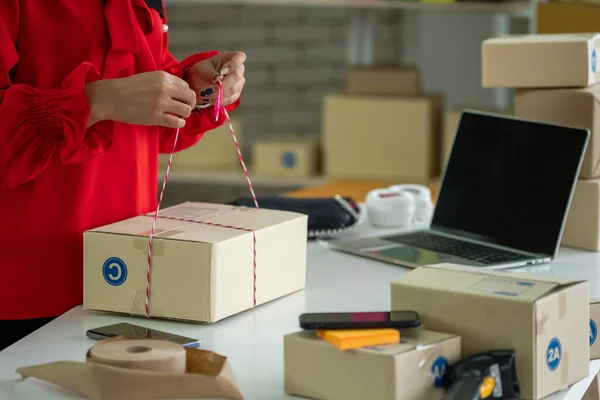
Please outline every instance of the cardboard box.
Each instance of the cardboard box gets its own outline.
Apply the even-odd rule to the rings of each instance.
[[[561,240],[561,245],[578,249],[598,252],[600,249],[600,179],[577,180],[577,182],[572,201],[568,212],[566,221]]]
[[[204,171],[214,169],[229,169],[239,167],[239,159],[235,145],[227,123],[221,126],[213,130],[206,132],[199,142],[193,146],[174,154],[172,162],[172,168],[179,171]],[[243,140],[241,123],[239,119],[232,118],[231,121],[240,145]],[[168,162],[169,154],[161,154],[159,157],[159,165],[161,169],[165,169]]]
[[[285,390],[287,394],[326,400],[363,400],[368,399],[387,400],[442,400],[446,396],[441,386],[441,376],[447,367],[460,359],[461,337],[447,334],[416,329],[401,331],[401,344],[395,344],[343,351],[317,337],[314,332],[306,331],[285,335],[284,340],[284,358]]]
[[[325,176],[336,178],[397,180],[407,182],[425,182],[440,175],[440,147],[441,97],[436,96],[417,98],[361,97],[341,95],[330,95],[325,98],[323,114],[323,155]]]
[[[485,40],[482,44],[482,87],[487,88],[503,87],[514,88],[547,88],[570,87],[588,87],[600,81],[600,68],[598,68],[597,55],[600,45],[600,35],[592,34],[550,34],[548,35],[512,35]]]
[[[600,84],[587,88],[582,88],[523,90],[517,90],[515,97],[515,116],[540,121],[589,129],[591,133],[585,156],[581,168],[579,177],[587,179],[600,176]]]
[[[504,349],[516,351],[516,366],[522,399],[539,399],[558,391],[588,376],[589,372],[589,282],[556,277],[510,272],[495,272],[479,268],[445,264],[437,266],[422,267],[412,271],[392,283],[391,294],[391,310],[413,310],[419,313],[424,327],[431,330],[447,332],[461,336],[462,357],[492,350]]]
[[[571,2],[569,3],[552,3],[537,2],[537,33],[545,34],[566,33],[595,33],[600,32],[600,8],[583,4]]]
[[[600,357],[600,341],[596,339],[598,339],[598,329],[600,326],[600,299],[592,299],[590,302],[590,310],[589,333],[590,356],[590,360],[599,359]]]
[[[383,67],[348,68],[346,72],[346,91],[348,94],[361,95],[385,95],[408,96],[419,96],[421,93],[421,79],[419,69],[415,68]]]
[[[319,145],[318,141],[291,137],[274,140],[260,141],[254,143],[253,148],[253,171],[259,174],[285,176],[290,176],[307,177],[315,175],[318,171],[319,151]]]
[[[150,313],[153,317],[202,322],[214,322],[243,311],[267,302],[305,288],[307,220],[305,215],[289,212],[202,203],[185,203],[162,210],[157,225],[157,234],[153,241],[150,298]],[[154,214],[147,214],[84,232],[84,308],[144,316],[148,239]]]

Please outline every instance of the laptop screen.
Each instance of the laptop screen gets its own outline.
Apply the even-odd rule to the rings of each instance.
[[[432,228],[529,252],[554,255],[557,250],[572,192],[578,175],[583,153],[586,147],[589,134],[587,130],[543,124],[506,117],[465,111],[462,115],[444,175],[432,221]]]

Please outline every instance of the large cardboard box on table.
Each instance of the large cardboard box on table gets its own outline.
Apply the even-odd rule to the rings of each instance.
[[[442,400],[446,396],[441,384],[441,377],[448,366],[461,358],[461,340],[459,336],[419,329],[401,331],[401,343],[363,348],[355,350],[340,350],[331,344],[317,337],[316,332],[306,331],[290,334],[284,337],[284,354],[285,392],[288,394],[324,400],[363,400],[367,399],[388,400]]]
[[[150,315],[154,317],[202,322],[214,322],[248,309],[305,288],[307,216],[290,212],[202,203],[184,203],[161,211],[153,241],[150,295]],[[144,316],[148,244],[149,235],[153,222],[153,213],[136,217],[88,231],[84,233],[84,308]]]
[[[346,70],[346,93],[357,95],[384,95],[407,96],[419,96],[421,93],[421,79],[419,69],[406,67],[357,67]]]
[[[581,168],[579,178],[587,178],[600,177],[600,84],[585,88],[542,89],[532,90],[517,90],[515,96],[514,113],[516,117],[531,119],[544,122],[589,129],[591,133],[585,156]]]
[[[461,336],[462,357],[492,350],[514,350],[516,354],[516,367],[522,399],[539,399],[558,391],[588,376],[589,372],[589,282],[556,277],[520,273],[487,271],[479,268],[445,264],[415,269],[391,284],[391,310],[413,310],[419,313],[424,327],[431,330],[446,332]]]
[[[537,2],[537,33],[546,34],[561,33],[595,33],[600,32],[600,7],[573,2],[564,3],[548,2]],[[600,1],[596,4],[600,5]]]
[[[570,87],[588,87],[600,81],[600,70],[597,58],[600,45],[600,35],[586,33],[584,34],[513,35],[488,39],[482,42],[482,87],[487,88],[496,88],[500,87],[515,88],[547,88]]]
[[[561,245],[583,250],[600,251],[600,179],[580,179],[577,182],[567,217],[561,240]]]
[[[589,334],[590,356],[590,360],[599,359],[600,357],[600,342],[598,339],[598,329],[600,326],[600,299],[592,299],[590,302],[590,311]]]
[[[403,181],[426,182],[438,176],[440,171],[440,148],[441,96],[408,98],[384,97],[360,97],[344,95],[330,95],[324,99],[323,128],[323,144],[324,174],[331,178],[368,179],[382,179]]]
[[[285,176],[308,177],[315,175],[318,171],[319,153],[319,144],[317,140],[306,139],[290,137],[281,137],[276,140],[268,140],[255,142],[253,146],[253,171],[259,174],[278,176]]]

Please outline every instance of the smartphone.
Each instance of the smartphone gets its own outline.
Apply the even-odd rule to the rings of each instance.
[[[200,340],[195,339],[172,334],[165,332],[152,329],[127,323],[121,323],[88,330],[86,334],[90,338],[96,340],[102,340],[118,336],[123,336],[132,339],[153,339],[171,341],[186,347],[196,348],[201,344]]]
[[[307,330],[322,329],[357,329],[380,328],[393,328],[398,329],[419,327],[421,323],[418,313],[411,311],[395,311],[391,312],[355,312],[333,313],[305,313],[300,316],[300,327]]]

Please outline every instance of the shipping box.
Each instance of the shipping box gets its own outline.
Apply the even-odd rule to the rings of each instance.
[[[290,212],[202,203],[184,203],[162,210],[157,223],[157,234],[153,240],[150,297],[150,315],[154,317],[211,323],[305,288],[307,216]],[[153,223],[153,213],[136,217],[88,231],[84,233],[84,308],[136,315],[144,315],[148,245],[148,237]]]
[[[287,137],[282,137],[275,140],[256,141],[253,146],[253,172],[260,174],[278,176],[285,176],[308,177],[315,175],[318,171],[319,153],[319,144],[317,140]]]
[[[554,124],[572,126],[591,130],[590,138],[580,172],[579,178],[589,178],[600,177],[600,85],[596,85],[586,88],[545,89],[529,90],[517,90],[515,97],[515,116]]]
[[[572,2],[567,3],[543,2],[537,2],[537,33],[545,34],[566,33],[596,33],[600,32],[600,7]]]
[[[590,357],[591,360],[600,359],[600,341],[596,339],[598,339],[598,329],[600,326],[600,299],[592,299],[590,302],[590,310],[589,333]]]
[[[446,332],[461,336],[463,357],[492,350],[514,350],[516,354],[516,366],[522,399],[539,399],[558,391],[588,376],[589,372],[589,282],[563,278],[511,272],[494,272],[479,268],[445,264],[436,266],[422,267],[408,273],[391,284],[391,307],[392,311],[413,310],[419,313],[424,327],[431,330]]]
[[[419,329],[401,331],[401,343],[343,351],[317,337],[314,331],[306,331],[285,335],[284,340],[284,358],[285,390],[287,394],[323,400],[363,400],[367,399],[388,400],[443,400],[445,396],[441,383],[441,378],[447,367],[461,358],[461,340],[459,336]]]
[[[346,70],[346,93],[357,95],[384,95],[407,96],[419,96],[421,93],[421,82],[420,73],[417,68],[387,67],[357,67]]]
[[[325,98],[323,114],[323,148],[324,172],[326,176],[334,178],[395,180],[405,182],[426,182],[440,175],[440,148],[441,96],[411,98],[373,97],[360,97],[344,95],[330,95]]]
[[[600,46],[600,35],[594,34],[553,34],[541,35],[512,35],[488,39],[482,42],[482,87],[487,88],[503,87],[512,88],[547,88],[570,87],[587,87],[597,83],[600,78],[600,68],[598,68],[597,53]]]
[[[561,240],[561,245],[578,249],[598,252],[600,249],[600,179],[580,179],[577,182],[565,225]]]

